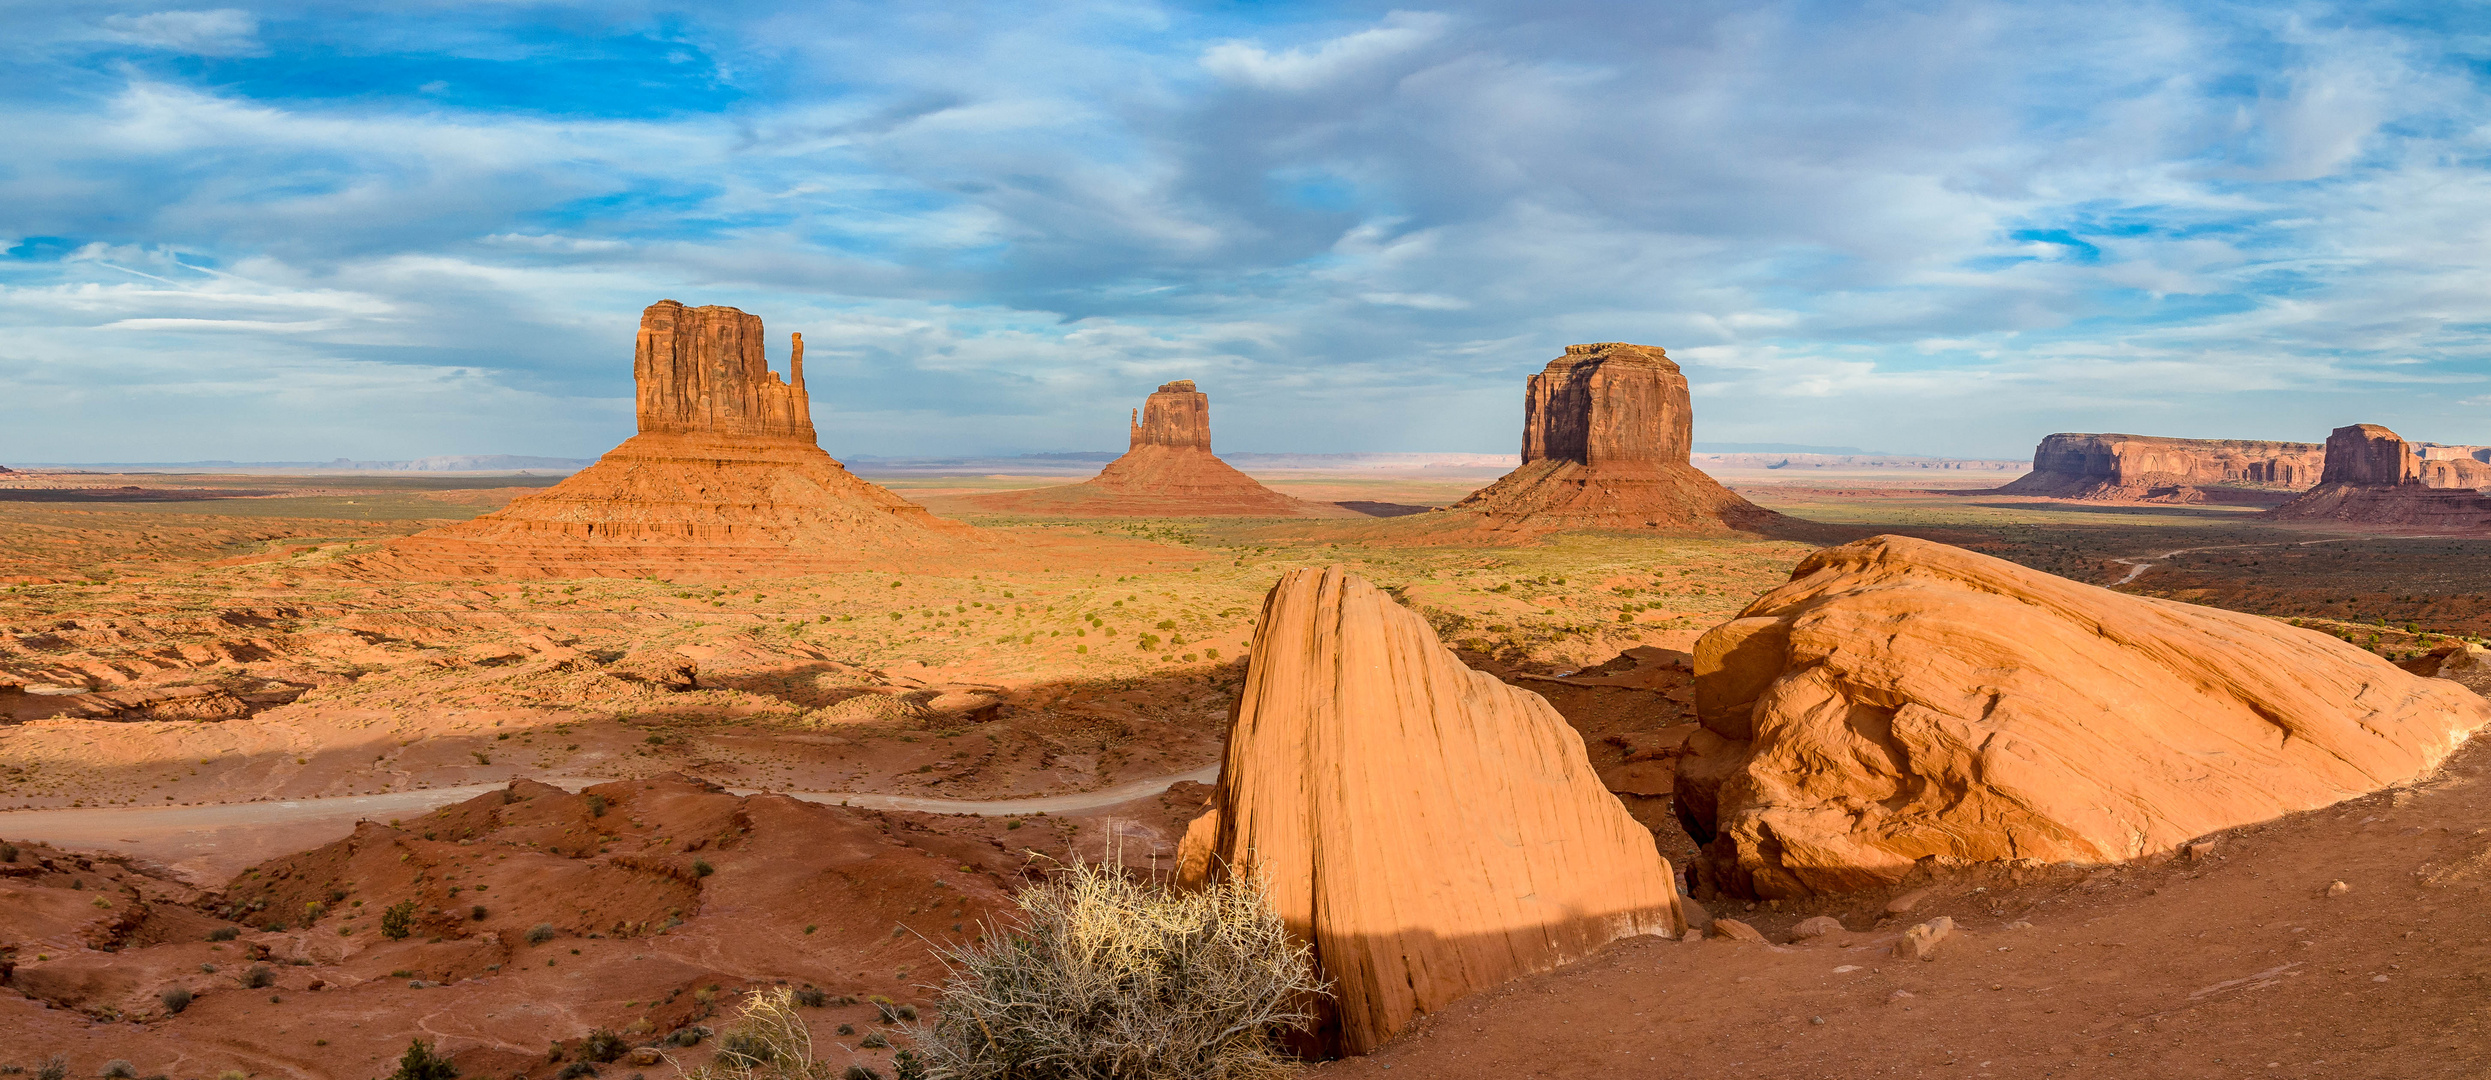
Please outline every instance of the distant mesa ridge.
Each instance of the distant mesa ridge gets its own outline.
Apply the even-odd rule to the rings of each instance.
[[[2480,532],[2491,531],[2491,498],[2477,489],[2491,485],[2491,447],[2413,443],[2380,425],[2358,424],[2334,429],[2326,443],[2322,482],[2269,514],[2281,520],[2326,521]]]
[[[817,446],[803,376],[801,335],[792,336],[789,372],[785,380],[767,367],[761,319],[729,306],[691,307],[667,299],[644,310],[634,350],[639,433],[559,485],[514,501],[501,511],[399,540],[362,562],[368,570],[407,576],[517,577],[781,575],[883,566],[895,556],[951,553],[980,542],[970,527],[944,519],[852,474]]]
[[[2035,449],[2032,472],[1996,490],[2000,493],[2117,501],[2159,498],[2168,501],[2197,501],[2203,496],[2194,489],[2225,487],[2301,491],[2317,483],[2324,463],[2324,449],[2320,444],[2245,440],[2204,440],[2121,434],[2059,433],[2046,436]]]

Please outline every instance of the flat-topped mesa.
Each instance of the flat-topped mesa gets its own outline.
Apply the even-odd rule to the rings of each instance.
[[[1207,452],[1211,450],[1207,395],[1198,391],[1191,380],[1178,380],[1161,385],[1136,412],[1130,430],[1129,450],[1150,446],[1195,449]]]
[[[788,379],[769,371],[762,353],[762,321],[731,307],[690,308],[669,299],[648,307],[641,318],[634,358],[639,432],[587,468],[545,491],[521,497],[502,510],[400,539],[355,564],[364,572],[401,577],[525,577],[656,576],[679,578],[786,575],[886,567],[913,558],[951,557],[984,545],[973,531],[855,476],[817,446],[803,379],[801,335],[793,336]]]
[[[1131,417],[1129,450],[1089,480],[1078,484],[968,496],[965,501],[984,509],[1014,512],[1092,516],[1156,516],[1175,515],[1298,516],[1336,509],[1299,500],[1269,489],[1212,454],[1208,398],[1190,379],[1163,383]]]
[[[1527,531],[1572,528],[1655,529],[1676,533],[1767,531],[1800,523],[1749,503],[1691,465],[1692,409],[1687,379],[1662,348],[1611,342],[1572,345],[1528,380],[1520,467],[1449,509],[1481,514],[1492,531]]]
[[[2491,483],[2491,464],[2475,454],[2491,457],[2484,448],[2411,443],[2386,427],[2370,424],[2355,424],[2333,430],[2326,443],[2322,483],[2269,513],[2286,520],[2326,521],[2443,529],[2470,532],[2491,531],[2491,499],[2476,490]]]
[[[2032,472],[1998,489],[2002,493],[2100,500],[2168,498],[2183,491],[2208,487],[2303,491],[2319,481],[2327,453],[2320,444],[2247,440],[2204,440],[2117,434],[2059,433],[2046,436],[2035,449]]]
[[[792,336],[789,378],[783,381],[768,365],[764,352],[762,319],[725,305],[689,308],[674,300],[663,300],[643,310],[634,358],[639,432],[655,434],[719,435],[816,440],[803,379],[801,334]]]
[[[1692,409],[1687,380],[1662,348],[1612,342],[1572,345],[1527,382],[1525,427],[1521,456],[1524,465],[1543,459],[1569,461],[1593,466],[1628,463],[1689,463],[1692,438]]]

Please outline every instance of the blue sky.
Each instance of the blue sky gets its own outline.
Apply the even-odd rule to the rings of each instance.
[[[2383,422],[2418,440],[2491,443],[2491,18],[2483,4],[1489,3],[1408,7],[1286,4],[324,3],[188,8],[42,1],[13,5],[0,78],[0,461],[389,458],[454,452],[593,456],[630,433],[630,347],[638,309],[660,298],[735,305],[806,337],[818,428],[834,455],[1118,449],[1126,410],[1159,381],[1193,377],[1212,395],[1221,450],[1513,450],[1523,378],[1572,341],[1624,340],[1665,346],[1695,383],[1698,438],[2017,458],[2051,430],[2314,440],[2346,422]]]

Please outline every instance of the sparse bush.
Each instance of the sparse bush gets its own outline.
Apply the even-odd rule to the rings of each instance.
[[[836,1027],[836,1034],[843,1036],[851,1036],[855,1035],[855,1030],[853,1024],[842,1023]]]
[[[411,933],[416,904],[412,899],[392,905],[383,912],[380,927],[385,937],[395,940],[407,938]]]
[[[108,1062],[98,1075],[109,1080],[136,1080],[137,1073],[133,1064],[125,1059],[115,1059]]]
[[[600,794],[588,794],[585,801],[593,817],[602,817],[606,813],[608,805],[604,796]]]
[[[795,1002],[803,1007],[818,1008],[827,1005],[828,993],[818,987],[806,986],[795,990],[794,995]]]
[[[881,1022],[887,1024],[916,1020],[919,1014],[913,1005],[879,1002],[876,1007]]]
[[[883,1080],[881,1073],[861,1063],[851,1063],[841,1074],[842,1080]]]
[[[1231,881],[1184,895],[1133,881],[1108,868],[1075,865],[1017,896],[1023,926],[943,953],[951,973],[939,991],[940,1017],[931,1025],[912,1029],[924,1073],[964,1080],[1032,1080],[1181,1076],[1220,1080],[1247,1080],[1284,1075],[1296,1066],[1277,1038],[1315,1022],[1310,1004],[1327,990],[1316,977],[1307,947],[1291,939],[1257,881]]]
[[[576,1061],[567,1065],[557,1074],[558,1080],[573,1080],[578,1077],[587,1076],[593,1077],[599,1074],[595,1064],[584,1061]]]
[[[14,863],[18,861],[19,850],[16,845],[9,843],[0,843],[0,863]]]
[[[235,940],[239,934],[239,929],[231,926],[217,928],[209,933],[207,940],[211,942],[223,942]]]
[[[610,1062],[622,1056],[629,1048],[622,1037],[611,1029],[593,1029],[583,1042],[580,1056],[587,1060],[602,1063]]]
[[[488,916],[488,912],[487,908],[481,905],[474,905],[470,911],[470,916],[473,921],[484,921]]]
[[[859,1047],[867,1049],[877,1049],[888,1048],[890,1044],[888,1038],[880,1031],[869,1032],[860,1042]]]
[[[169,1014],[178,1014],[184,1011],[192,1002],[194,995],[188,988],[177,985],[166,988],[159,993],[159,999]]]
[[[273,975],[270,968],[263,964],[254,964],[240,977],[241,985],[247,989],[257,989],[269,987],[273,982]]]
[[[56,1054],[46,1059],[36,1072],[37,1080],[66,1080],[68,1068],[66,1056]]]
[[[539,923],[526,932],[525,939],[531,945],[540,945],[556,936],[557,930],[549,923]]]
[[[719,1050],[709,1064],[685,1072],[686,1080],[829,1080],[832,1067],[815,1059],[809,1030],[797,1009],[793,991],[785,986],[748,992],[736,1017],[719,1036]]]
[[[420,1039],[414,1039],[403,1055],[396,1070],[388,1080],[455,1080],[460,1074],[448,1057],[435,1055],[431,1045]]]
[[[710,876],[715,872],[713,866],[704,860],[696,859],[693,864],[693,870],[697,878],[704,878]]]

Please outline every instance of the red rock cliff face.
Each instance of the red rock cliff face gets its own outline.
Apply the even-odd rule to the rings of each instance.
[[[2491,482],[2491,466],[2470,457],[2473,447],[2434,447],[2441,456],[2424,458],[2432,449],[2407,442],[2391,430],[2378,425],[2358,424],[2335,429],[2326,443],[2326,463],[2323,483],[2269,513],[2276,518],[2426,528],[2463,532],[2491,532],[2491,500],[2474,489]]]
[[[1206,452],[1211,450],[1207,395],[1198,392],[1190,379],[1165,383],[1148,397],[1131,426],[1129,450],[1150,446],[1196,449]]]
[[[1657,530],[1674,534],[1770,531],[1799,523],[1747,502],[1689,464],[1692,412],[1686,378],[1661,348],[1622,343],[1572,344],[1527,383],[1521,467],[1450,508],[1480,514],[1492,531],[1544,531],[1571,528]],[[1437,527],[1437,523],[1413,521],[1414,526]]]
[[[720,306],[689,307],[664,299],[643,311],[634,360],[639,430],[644,433],[695,434],[789,438],[815,442],[804,385],[801,335],[792,338],[789,380],[783,381],[769,368],[764,355],[762,320],[735,308]]]
[[[2321,482],[2381,486],[2419,482],[2418,459],[2409,444],[2393,431],[2380,425],[2358,424],[2335,429],[2325,443],[2325,467]]]
[[[1263,606],[1213,808],[1189,830],[1179,857],[1184,881],[1247,873],[1262,875],[1281,918],[1312,945],[1324,974],[1336,982],[1339,1048],[1354,1054],[1370,1051],[1413,1022],[1468,994],[1577,959],[1622,936],[1684,932],[1672,870],[1647,831],[1605,788],[1590,764],[1581,739],[1544,699],[1469,669],[1441,645],[1426,621],[1359,578],[1333,567],[1290,571],[1274,586]]]
[[[2214,486],[2302,490],[2319,482],[2326,455],[2320,444],[2235,440],[2198,440],[2114,434],[2060,433],[2047,436],[2036,448],[2032,472],[1999,490],[2010,493],[2101,499],[2139,498],[2156,488]]]
[[[1568,345],[1564,354],[1529,379],[1526,395],[1526,420],[1521,456],[1524,465],[1544,459],[1570,461],[1594,466],[1627,463],[1688,463],[1692,438],[1692,410],[1687,380],[1662,349],[1622,343]]]

